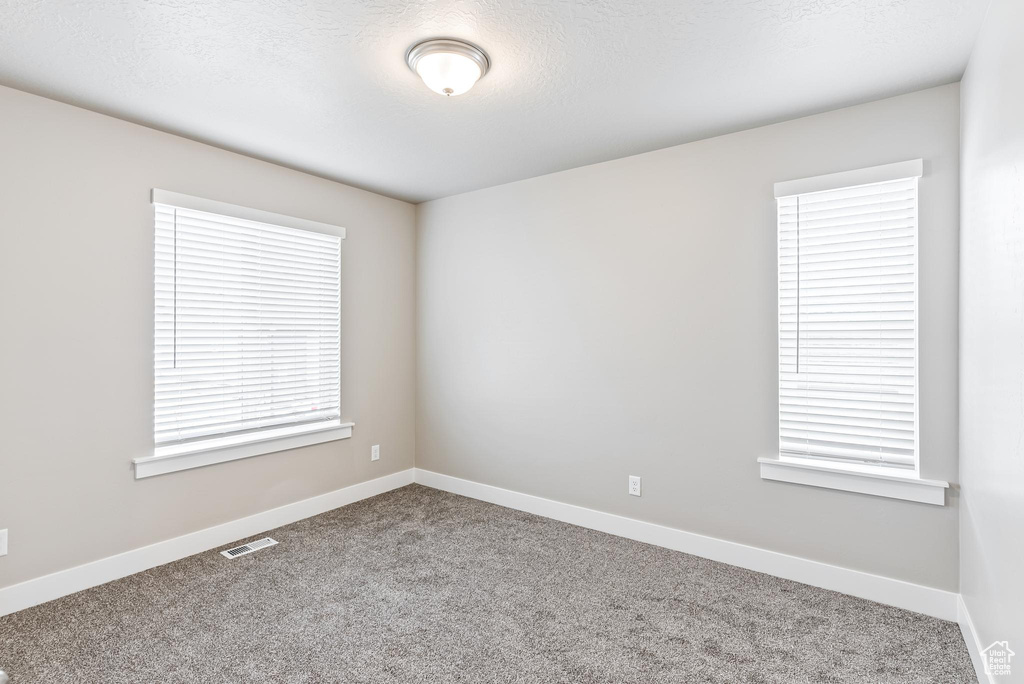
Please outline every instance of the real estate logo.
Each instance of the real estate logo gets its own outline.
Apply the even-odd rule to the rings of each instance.
[[[1011,674],[1011,658],[1016,654],[1010,649],[1007,641],[996,641],[980,652],[984,662],[985,673],[993,676],[1006,675]]]

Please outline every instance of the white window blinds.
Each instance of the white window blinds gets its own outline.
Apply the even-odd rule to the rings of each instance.
[[[783,455],[833,459],[909,468],[917,465],[917,176],[778,197],[780,451]]]
[[[335,420],[340,414],[340,237],[162,203],[154,190],[155,229],[155,443],[160,446],[216,435],[238,434],[267,428]]]

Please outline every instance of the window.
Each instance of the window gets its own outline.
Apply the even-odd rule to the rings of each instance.
[[[780,452],[789,455],[881,464],[901,468],[916,468],[916,394],[917,384],[916,329],[917,177],[778,197],[779,313],[779,398]]]
[[[197,458],[198,465],[311,443],[307,436],[327,431],[312,441],[349,436],[340,416],[340,245],[342,229],[154,190],[155,226],[155,395],[153,460],[227,449],[233,453]],[[284,439],[282,444],[265,444],[275,439]]]
[[[790,459],[838,469],[915,477],[918,473],[917,244],[918,220],[918,181],[922,165],[920,160],[776,185],[778,219],[779,461]]]

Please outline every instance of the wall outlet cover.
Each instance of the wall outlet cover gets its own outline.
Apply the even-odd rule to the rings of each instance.
[[[0,531],[0,556],[4,556],[7,555],[8,530],[4,529]]]
[[[380,445],[373,445],[371,449],[371,461],[375,461],[379,460],[380,456]]]
[[[629,476],[629,481],[628,494],[639,497],[641,496],[641,477],[637,476]]]

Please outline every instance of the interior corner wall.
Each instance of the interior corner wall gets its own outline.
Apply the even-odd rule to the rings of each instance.
[[[0,528],[9,529],[9,555],[0,558],[0,588],[243,517],[414,466],[415,209],[412,205],[36,96],[0,86]],[[152,454],[153,406],[153,215],[149,190],[155,187],[347,227],[342,254],[342,418],[356,422],[353,438],[135,481],[130,459]],[[381,444],[381,460],[370,462],[370,445]]]
[[[761,480],[756,458],[777,453],[777,274],[774,182],[917,158],[926,161],[920,187],[920,440],[923,477],[957,482],[957,330],[959,86],[951,85],[425,203],[418,206],[417,289],[417,467],[469,480],[950,591],[958,590],[957,488],[951,489],[944,507]],[[643,477],[643,497],[626,495],[629,475]]]
[[[961,513],[961,593],[982,648],[1004,639],[1019,655],[1010,662],[1014,671],[1024,671],[1024,420],[1024,87],[1024,4],[1017,0],[993,0],[962,83],[962,171],[960,353],[960,466],[963,491]]]

